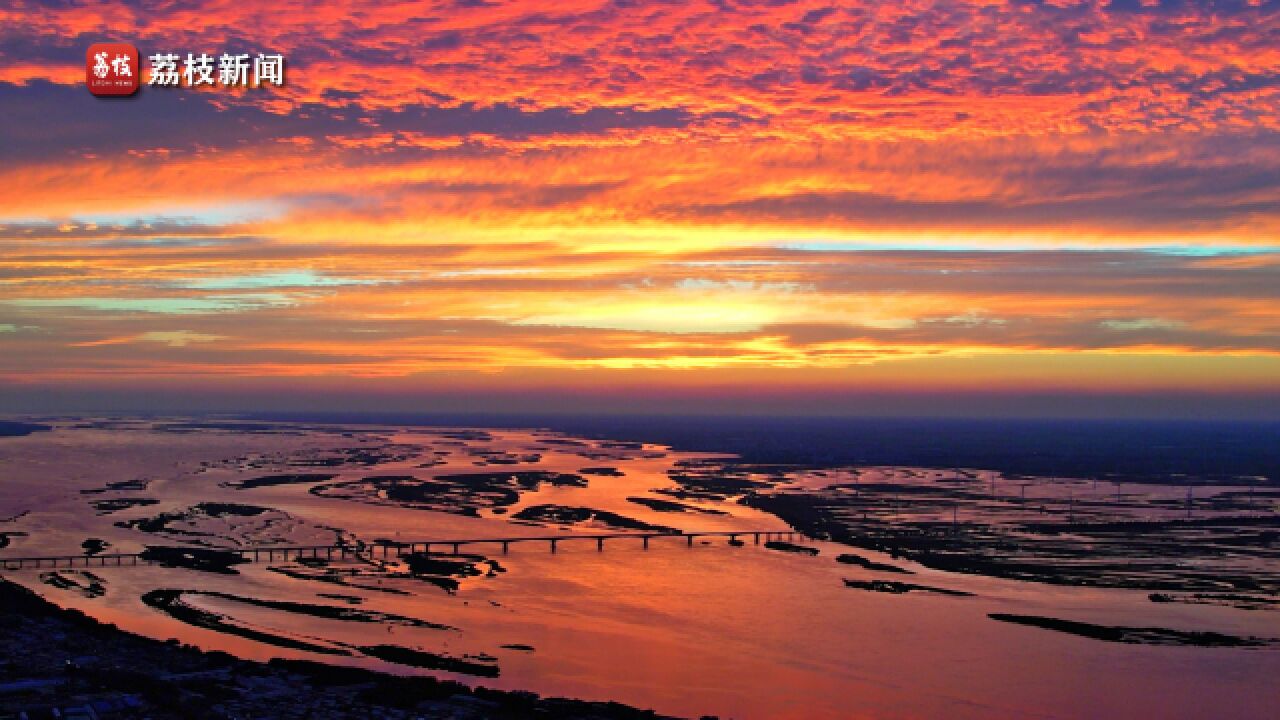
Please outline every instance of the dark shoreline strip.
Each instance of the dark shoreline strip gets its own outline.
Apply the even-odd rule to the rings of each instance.
[[[339,648],[311,643],[249,628],[229,622],[222,616],[192,607],[181,601],[182,590],[161,589],[148,592],[141,597],[144,604],[161,611],[180,621],[193,626],[242,637],[269,645],[329,655],[352,655],[349,651]]]
[[[1108,626],[1041,616],[1000,613],[990,613],[988,617],[999,621],[1041,628],[1109,642],[1117,642],[1129,644],[1178,645],[1205,647],[1256,647],[1276,643],[1275,639],[1233,636],[1209,631],[1181,631],[1164,628]]]

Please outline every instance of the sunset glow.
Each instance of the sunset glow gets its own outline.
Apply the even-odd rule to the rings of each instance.
[[[11,388],[222,387],[233,381],[295,393],[319,386],[401,391],[696,393],[873,391],[1280,393],[1280,8],[1275,2],[1202,3],[1088,2],[608,3],[352,3],[340,9],[290,1],[252,8],[241,2],[3,5],[0,20],[0,379]],[[132,100],[98,100],[84,90],[84,48],[97,41],[133,42],[142,51],[279,52],[288,58],[288,83],[280,89],[143,89]]]

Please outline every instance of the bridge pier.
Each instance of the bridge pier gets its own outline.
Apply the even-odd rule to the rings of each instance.
[[[509,550],[509,541],[502,541],[502,551],[504,555],[508,554]]]
[[[550,553],[557,553],[557,539],[549,539],[550,547]]]
[[[601,537],[596,538],[597,542],[597,548],[598,552],[602,552],[604,544],[604,539],[605,538]]]
[[[643,539],[643,547],[646,551],[649,547],[649,536],[644,536]]]
[[[692,535],[688,535],[687,538],[687,547],[692,547],[693,543],[694,536]]]
[[[459,554],[459,551],[460,543],[453,543],[452,545],[452,549],[453,553],[451,553],[455,555]]]
[[[754,532],[754,544],[759,546],[760,542],[760,533],[756,532],[755,534]]]

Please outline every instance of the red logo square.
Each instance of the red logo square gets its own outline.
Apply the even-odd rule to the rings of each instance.
[[[90,46],[86,54],[86,80],[90,92],[98,96],[122,96],[131,95],[138,90],[141,70],[138,52],[135,46],[124,43],[97,43]]]

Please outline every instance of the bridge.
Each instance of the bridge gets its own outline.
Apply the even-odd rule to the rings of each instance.
[[[177,550],[214,551],[238,555],[245,562],[284,561],[308,558],[329,560],[350,558],[368,560],[379,558],[390,559],[408,553],[432,553],[434,548],[445,548],[455,556],[464,547],[479,545],[499,546],[504,554],[508,553],[511,545],[522,543],[548,544],[551,553],[555,553],[561,543],[587,541],[595,541],[597,551],[603,551],[606,541],[639,540],[646,551],[652,540],[683,538],[690,548],[698,538],[725,537],[732,541],[746,542],[741,538],[751,538],[754,544],[779,540],[793,540],[799,533],[793,530],[778,531],[746,530],[742,531],[698,531],[671,533],[634,533],[565,534],[561,535],[403,541],[378,540],[369,543],[248,547],[167,546]],[[0,570],[55,568],[130,566],[164,564],[163,560],[148,556],[144,553],[98,553],[93,554],[10,557],[0,558]]]

